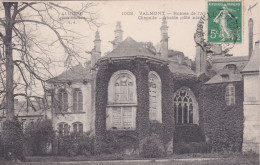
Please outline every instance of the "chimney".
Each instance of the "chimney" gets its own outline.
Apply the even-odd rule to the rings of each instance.
[[[114,49],[122,42],[123,38],[123,32],[121,28],[121,23],[122,22],[118,21],[116,26],[116,30],[114,31],[115,33],[115,39],[112,41],[111,42],[113,45],[113,49]]]
[[[101,42],[99,32],[97,29],[95,36],[94,45],[94,47],[91,52],[91,66],[93,67],[97,61],[101,56]]]
[[[253,20],[251,17],[248,22],[249,37],[249,59],[251,57],[253,49]]]
[[[197,76],[199,76],[204,73],[206,73],[206,52],[202,49],[200,45],[196,45],[196,58],[195,56],[196,70]]]
[[[163,58],[167,60],[168,58],[168,37],[169,39],[168,34],[168,29],[166,17],[164,16],[162,20],[162,24],[160,29],[161,31],[161,41],[160,50],[160,54]]]

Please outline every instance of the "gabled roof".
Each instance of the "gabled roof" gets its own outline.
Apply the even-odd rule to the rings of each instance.
[[[127,37],[124,41],[119,44],[116,48],[105,56],[100,59],[113,58],[120,58],[124,57],[125,58],[129,57],[144,56],[148,56],[154,58],[155,58],[163,60],[164,59],[160,57],[155,55],[152,53],[140,43],[137,42],[130,37]]]
[[[196,77],[196,73],[188,67],[184,65],[178,64],[180,63],[170,62],[169,64],[169,68],[174,75],[181,76],[187,76]]]
[[[73,67],[68,70],[65,71],[59,75],[55,77],[50,79],[49,81],[53,82],[58,81],[62,81],[60,82],[67,81],[76,81],[87,80],[91,79],[91,72],[90,74],[91,66],[90,61],[88,61],[87,63],[86,61],[86,66],[84,67],[80,64],[77,65]]]
[[[260,63],[259,62],[259,46],[256,46],[252,53],[252,55],[249,61],[245,67],[242,71],[242,73],[247,72],[259,72]],[[258,43],[259,45],[259,40]]]
[[[228,57],[226,56],[224,57],[213,57],[212,62],[212,69],[210,69],[216,71],[214,72],[218,72],[222,69],[227,65],[229,64],[233,64],[236,65],[236,66],[239,71],[243,71],[242,70],[248,62],[248,56],[232,56]]]
[[[231,72],[227,67],[222,69],[219,72],[208,81],[204,84],[211,84],[220,83],[233,82],[242,81],[242,76],[239,71],[236,71],[235,74],[232,70]],[[228,79],[224,79],[223,80],[222,75],[227,75],[228,77]]]
[[[217,57],[213,59],[213,63],[222,63],[237,62],[244,61],[248,61],[248,56],[232,56],[228,57],[224,56],[226,57]]]

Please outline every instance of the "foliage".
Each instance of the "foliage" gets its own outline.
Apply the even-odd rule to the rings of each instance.
[[[55,134],[55,133],[52,126],[52,121],[49,119],[45,119],[47,120],[39,120],[33,123],[30,123],[25,129],[25,133],[24,131],[26,143],[29,149],[30,148],[32,152],[32,153],[34,156],[38,156],[46,154],[49,146],[52,142],[54,138]]]
[[[14,159],[25,160],[25,158],[23,154],[23,141],[24,139],[22,131],[21,124],[17,119],[12,119],[14,120],[8,120],[4,121],[3,125],[3,129],[1,137],[2,144],[4,148],[4,155],[5,159],[9,160]]]
[[[213,151],[219,152],[220,151],[230,151],[237,152],[241,151],[242,147],[243,137],[243,82],[234,82],[235,90],[235,105],[227,106],[225,100],[225,89],[228,84],[227,83],[206,85],[202,89],[200,98],[205,98],[201,107],[202,112],[203,110],[204,120],[204,128],[205,134],[209,138],[209,142],[211,143]]]
[[[178,143],[174,143],[174,151],[173,149],[175,155],[176,154],[182,154],[199,153],[207,153],[211,152],[211,146],[208,144],[204,142],[194,142],[188,143],[180,142]]]
[[[83,135],[77,134],[73,134],[61,136],[57,137],[58,144],[58,155],[67,156],[85,155],[86,156],[93,155],[94,153],[94,137],[90,135],[89,131],[88,133],[84,133]]]
[[[77,38],[82,38],[83,35],[76,32],[66,25],[66,23],[60,19],[63,13],[68,15],[72,15],[75,19],[79,18],[86,23],[87,26],[92,27],[92,26],[96,27],[100,25],[97,21],[97,16],[91,8],[96,5],[90,2],[76,6],[76,8],[71,6],[65,6],[61,3],[49,2],[13,2],[9,1],[0,3],[1,16],[0,21],[0,35],[1,47],[3,46],[3,52],[0,56],[0,107],[4,106],[7,120],[12,120],[15,114],[14,111],[14,97],[19,96],[25,97],[29,105],[32,101],[32,98],[37,99],[41,99],[34,90],[39,90],[39,84],[42,84],[42,89],[46,90],[46,80],[50,78],[46,75],[53,75],[49,72],[54,69],[52,67],[52,62],[56,57],[53,56],[58,48],[63,48],[65,55],[64,59],[67,66],[72,65],[74,60],[80,61],[79,58],[83,59],[80,55],[83,51],[81,41]],[[4,131],[3,142],[5,146],[5,151],[12,153],[16,157],[23,158],[22,153],[17,153],[22,151],[22,134],[20,129],[17,124],[11,122],[7,122],[6,127]],[[40,32],[42,31],[48,31],[48,36]],[[45,102],[47,102],[47,98],[44,98]],[[65,33],[67,37],[63,37]]]
[[[174,137],[174,141],[172,142],[177,143],[182,142],[186,143],[193,142],[203,142],[205,141],[205,137],[202,128],[195,124],[185,124],[183,125],[177,125],[175,126]]]
[[[138,149],[139,139],[138,141],[138,136],[136,131],[107,131],[104,147],[103,145],[103,152],[107,154],[122,153],[127,150],[134,152]]]
[[[100,62],[99,68],[96,79],[96,119],[95,123],[96,139],[96,152],[101,153],[106,141],[106,109],[108,93],[108,85],[110,78],[115,71],[124,70],[128,70],[132,72],[136,78],[137,92],[137,98],[138,106],[137,104],[136,125],[136,132],[138,136],[139,141],[150,135],[150,128],[149,113],[149,94],[148,77],[149,71],[154,71],[160,76],[162,84],[162,124],[162,134],[159,135],[162,136],[163,144],[169,142],[172,138],[174,128],[173,105],[172,93],[173,86],[173,82],[171,78],[171,73],[167,65],[162,65],[162,63],[154,63],[143,58],[136,57],[135,59],[131,59],[128,61],[117,61],[110,62],[106,60]]]
[[[148,158],[157,158],[161,157],[165,155],[165,152],[163,144],[161,140],[160,141],[160,136],[156,134],[152,134],[151,136],[148,136],[141,140],[140,145],[140,156]]]

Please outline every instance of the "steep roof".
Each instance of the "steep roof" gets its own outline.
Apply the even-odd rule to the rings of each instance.
[[[84,67],[80,64],[77,65],[73,67],[68,70],[65,71],[59,75],[49,80],[50,81],[75,81],[86,80],[91,79],[90,69],[91,69],[90,61],[88,61],[87,63],[86,61],[86,66]]]
[[[227,65],[230,64],[235,64],[238,70],[241,71],[245,66],[248,62],[248,56],[232,56],[228,57],[226,56],[224,57],[213,57],[212,62],[212,69],[210,69],[216,71],[214,72],[218,72],[222,69]]]
[[[204,84],[211,84],[220,83],[233,82],[242,81],[242,76],[238,70],[237,70],[234,72],[228,69],[228,67],[226,67],[222,69],[214,76],[208,81]],[[222,75],[227,75],[228,77],[228,79],[223,79]]]
[[[158,59],[162,60],[164,59],[160,57],[155,55],[152,53],[140,43],[136,42],[135,40],[130,37],[127,37],[124,41],[119,44],[116,48],[105,56],[100,59],[111,58],[124,58],[128,57],[143,56],[147,56]]]
[[[178,63],[172,62],[169,63],[169,68],[173,74],[177,75],[178,76],[189,76],[196,77],[196,73],[188,67],[184,65],[182,65]]]
[[[259,73],[259,64],[260,66],[259,59],[259,40],[254,50],[252,53],[252,55],[249,61],[245,67],[242,71],[242,73],[247,72],[256,72],[258,71]],[[257,45],[258,44],[258,47]]]
[[[248,56],[227,56],[229,57],[226,56],[224,57],[218,57],[214,58],[214,61],[212,62],[217,63],[222,63],[233,62],[248,61]]]

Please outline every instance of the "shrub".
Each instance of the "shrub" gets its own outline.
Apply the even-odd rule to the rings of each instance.
[[[140,146],[140,156],[148,158],[156,158],[161,157],[165,155],[165,153],[164,149],[163,144],[160,139],[158,135],[154,134],[151,134],[153,135],[147,137],[142,140],[141,139]]]
[[[107,131],[106,137],[104,141],[103,152],[107,154],[117,153],[121,153],[127,150],[128,149],[135,151],[138,148],[139,142],[137,134],[135,131]]]
[[[177,125],[175,126],[174,137],[174,143],[178,143],[182,142],[186,143],[195,142],[203,142],[205,141],[205,137],[203,132],[201,128],[201,127],[196,124],[186,124],[182,125]]]
[[[198,142],[187,143],[182,142],[178,143],[175,143],[173,147],[174,154],[182,154],[199,153],[209,153],[211,150],[211,146],[208,144],[203,142],[197,143]]]
[[[47,154],[49,147],[53,140],[55,135],[55,133],[53,129],[51,120],[47,119],[48,120],[38,120],[38,121],[34,123],[30,123],[25,129],[24,135],[25,133],[26,146],[27,150],[31,150],[31,153],[36,156]]]
[[[3,124],[3,129],[1,137],[1,139],[4,149],[4,155],[5,159],[9,160],[14,159],[25,160],[25,158],[23,154],[23,135],[21,125],[19,121],[16,118],[12,120],[6,120]]]
[[[86,133],[82,136],[80,137],[79,144],[79,154],[82,155],[88,156],[89,155],[94,155],[95,148],[94,143],[95,139],[94,136],[89,135],[92,133],[88,132]]]
[[[58,155],[67,156],[86,155],[84,156],[93,155],[94,153],[94,137],[89,134],[91,133],[86,133],[82,135],[78,134],[72,134],[64,136],[61,136],[57,137],[58,149]]]

